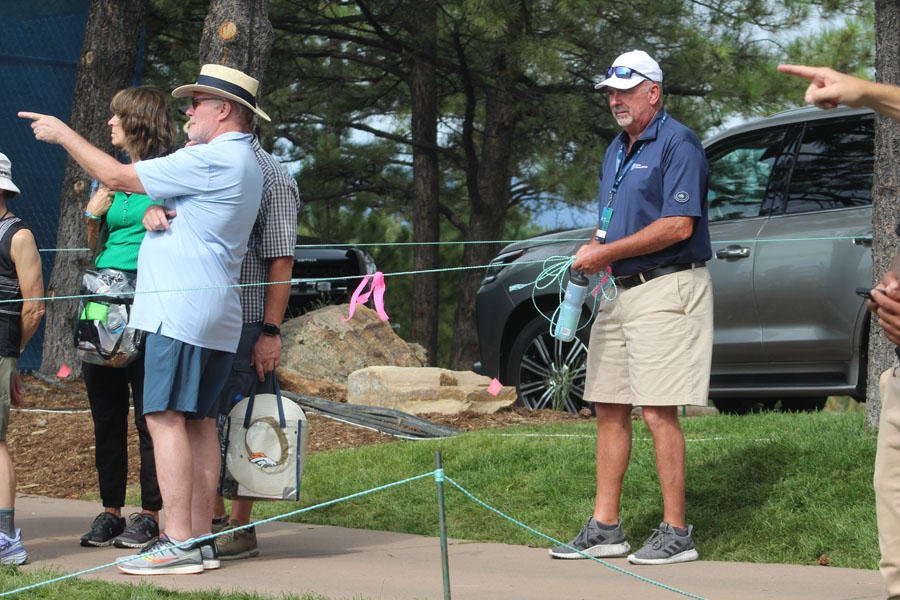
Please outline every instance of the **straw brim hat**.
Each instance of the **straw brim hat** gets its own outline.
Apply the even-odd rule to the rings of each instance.
[[[256,105],[256,96],[258,89],[258,81],[236,69],[214,64],[207,64],[202,67],[196,83],[177,87],[171,94],[175,97],[184,97],[189,96],[195,92],[204,92],[242,104],[267,121],[271,121],[270,117]]]

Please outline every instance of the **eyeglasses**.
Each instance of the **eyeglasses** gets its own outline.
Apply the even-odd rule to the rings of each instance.
[[[623,79],[630,79],[633,74],[640,76],[652,82],[652,79],[640,72],[631,68],[622,66],[610,67],[607,71],[606,75],[608,79],[614,76]]]

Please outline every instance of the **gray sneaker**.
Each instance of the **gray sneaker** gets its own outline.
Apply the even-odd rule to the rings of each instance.
[[[134,555],[131,559],[117,564],[117,568],[124,573],[135,575],[186,574],[195,574],[204,572],[204,565],[200,549],[191,543],[181,543],[183,547],[178,546],[164,534],[159,539],[145,547],[141,554],[154,551],[159,551],[149,556]]]
[[[628,561],[633,564],[656,565],[691,561],[697,560],[699,556],[694,546],[692,535],[693,526],[688,524],[686,536],[679,536],[670,524],[663,522],[645,542],[641,549],[628,556]]]
[[[618,557],[625,556],[631,549],[621,528],[621,519],[618,520],[615,529],[611,530],[602,529],[597,521],[591,517],[575,538],[567,545],[561,545],[549,550],[550,556],[554,558],[569,559],[581,559],[591,557]]]

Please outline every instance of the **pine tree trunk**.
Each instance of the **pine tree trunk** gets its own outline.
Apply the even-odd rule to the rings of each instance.
[[[880,282],[882,276],[897,251],[898,241],[895,231],[900,215],[900,125],[887,117],[877,116],[875,130],[875,170],[873,186],[873,276],[875,283]],[[900,3],[896,0],[876,0],[876,81],[896,85],[900,84]],[[870,331],[867,384],[866,429],[878,429],[881,407],[878,386],[879,376],[896,358],[893,345],[884,336],[881,329],[873,319]]]
[[[274,39],[274,31],[268,16],[268,0],[211,0],[208,13],[205,21],[199,49],[200,65],[214,63],[237,69],[259,80],[261,96],[262,83]]]
[[[417,271],[431,270],[439,268],[439,245],[423,245],[423,242],[435,242],[439,240],[439,182],[437,144],[437,122],[438,112],[435,62],[436,46],[437,9],[435,4],[428,2],[420,5],[415,12],[413,29],[417,34],[416,45],[423,54],[413,56],[410,81],[412,134],[416,144],[413,148],[413,231],[415,243],[413,269]],[[414,274],[411,304],[411,340],[426,348],[430,365],[435,365],[438,347],[439,273]]]
[[[72,112],[69,125],[96,146],[113,155],[119,152],[112,146],[107,122],[110,117],[109,103],[115,92],[130,85],[134,76],[138,42],[147,6],[146,0],[91,0],[90,8],[77,73]],[[55,374],[63,364],[71,367],[76,377],[80,375],[81,367],[72,342],[72,336],[77,300],[57,300],[46,303],[46,332],[44,338],[41,373]],[[91,178],[70,158],[67,162],[62,189],[57,244],[58,248],[84,248],[87,244],[83,212],[88,200]],[[56,254],[46,296],[65,296],[77,294],[80,287],[81,273],[92,265],[91,252],[60,252]]]
[[[512,106],[513,75],[510,70],[505,53],[500,49],[493,58],[491,80],[495,83],[485,100],[485,120],[482,149],[477,174],[477,194],[470,198],[471,208],[466,241],[500,240],[504,230],[506,210],[509,202],[510,178],[509,170],[515,121]],[[484,270],[463,270],[460,277],[458,301],[454,319],[454,331],[450,362],[451,370],[471,370],[478,355],[478,344],[475,317],[475,298],[484,275]],[[469,266],[488,264],[498,250],[498,244],[466,244],[463,255],[463,264]]]

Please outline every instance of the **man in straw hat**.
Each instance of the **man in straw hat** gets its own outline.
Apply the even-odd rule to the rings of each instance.
[[[32,233],[22,221],[8,210],[6,203],[20,192],[11,179],[11,164],[6,155],[0,153],[0,300],[8,302],[0,305],[0,565],[23,564],[28,558],[22,543],[21,531],[15,528],[14,511],[16,480],[14,469],[6,442],[6,437],[11,405],[18,406],[20,401],[17,374],[17,362],[21,351],[37,329],[44,312],[43,301],[15,302],[19,300],[44,296],[40,258]]]
[[[196,83],[175,88],[174,97],[190,97],[188,136],[194,144],[165,157],[124,165],[97,149],[55,117],[21,111],[18,116],[31,119],[36,139],[62,145],[87,172],[112,189],[145,194],[163,204],[148,209],[143,220],[147,232],[139,253],[137,287],[130,326],[147,332],[144,411],[154,444],[158,476],[166,513],[165,530],[153,547],[154,555],[122,562],[117,567],[125,573],[140,575],[197,573],[220,566],[212,539],[198,545],[189,541],[209,534],[220,464],[219,446],[215,422],[220,391],[228,375],[241,332],[242,318],[237,283],[250,232],[260,206],[263,177],[251,146],[252,136],[244,132],[254,115],[270,119],[256,104],[257,81],[239,71],[219,65],[204,65]]]

